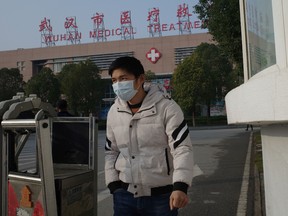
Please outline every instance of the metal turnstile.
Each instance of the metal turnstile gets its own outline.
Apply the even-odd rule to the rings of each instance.
[[[24,93],[16,93],[18,94],[11,99],[0,102],[0,164],[1,162],[0,171],[0,200],[3,200],[4,198],[4,193],[2,189],[3,188],[7,186],[5,185],[3,185],[4,179],[5,166],[5,162],[3,161],[2,152],[3,152],[2,147],[3,149],[2,140],[3,132],[1,124],[3,117],[4,113],[8,110],[11,104],[25,100],[24,99]],[[3,207],[2,202],[0,206],[0,212],[2,216],[3,214],[3,210],[2,212]]]
[[[15,215],[48,216],[92,216],[97,215],[97,161],[97,136],[98,128],[96,119],[93,117],[55,117],[54,108],[52,111],[50,106],[43,108],[40,103],[36,103],[31,110],[35,110],[35,105],[42,108],[38,110],[33,119],[15,119],[17,107],[20,109],[25,101],[10,107],[5,113],[1,122],[3,139],[2,144],[3,149],[2,160],[6,169],[3,173],[2,189],[4,194],[2,201],[2,215],[15,216]]]

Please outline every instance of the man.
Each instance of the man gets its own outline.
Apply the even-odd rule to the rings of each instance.
[[[246,130],[247,132],[250,126],[251,130],[252,132],[253,130],[253,125],[251,124],[247,124],[246,126]]]
[[[142,216],[174,215],[178,215],[178,208],[182,208],[187,205],[188,201],[187,190],[192,181],[194,164],[193,157],[192,146],[188,128],[180,108],[159,86],[152,85],[147,88],[144,85],[145,78],[144,69],[140,61],[133,57],[120,57],[113,62],[109,69],[109,74],[112,79],[114,93],[118,96],[108,113],[107,120],[107,131],[105,165],[105,176],[107,185],[113,195],[114,211],[114,216],[131,216],[144,215]]]
[[[58,100],[56,105],[57,111],[57,116],[60,117],[71,117],[74,116],[67,111],[68,107],[67,101],[63,99],[59,100]]]

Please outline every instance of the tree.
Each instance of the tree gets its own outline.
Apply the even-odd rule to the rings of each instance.
[[[204,20],[204,27],[208,28],[209,32],[213,37],[213,38],[220,46],[229,58],[231,58],[236,68],[242,69],[243,65],[242,60],[242,49],[241,30],[240,17],[239,0],[199,0],[198,4],[194,6],[195,11],[198,15],[199,19]]]
[[[32,94],[36,94],[42,101],[52,103],[50,104],[55,104],[59,97],[60,93],[60,85],[58,80],[53,72],[50,68],[44,67],[41,71],[30,79],[25,86],[25,92],[27,95]]]
[[[19,69],[15,68],[7,69],[9,68],[3,68],[1,69],[0,70],[0,101],[11,99],[17,92],[23,91],[23,75],[21,74],[20,73]]]
[[[203,104],[207,105],[207,116],[209,121],[211,103],[216,99],[222,99],[229,90],[235,86],[231,86],[231,76],[232,66],[227,57],[223,55],[217,45],[213,44],[201,43],[203,44],[199,45],[191,56],[184,59],[182,63],[179,64],[173,75],[173,85],[175,98],[179,104],[185,111],[192,110],[192,117],[194,115],[196,104]]]
[[[149,71],[146,71],[145,74],[145,78],[147,82],[151,82],[153,80],[157,78],[157,77],[154,72],[153,73],[150,69]]]
[[[75,114],[79,114],[80,113],[86,116],[92,113],[97,113],[97,107],[100,107],[101,99],[104,94],[103,86],[103,82],[101,80],[100,72],[97,66],[90,60],[86,60],[85,62],[81,62],[77,64],[68,64],[63,67],[62,71],[58,75],[61,85],[61,91],[67,96],[67,100],[71,109],[72,109]]]

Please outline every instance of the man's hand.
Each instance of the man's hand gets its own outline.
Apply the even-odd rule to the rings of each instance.
[[[173,191],[170,197],[170,208],[171,210],[175,208],[181,208],[185,207],[188,203],[189,200],[187,195],[183,192],[179,190],[175,191]]]

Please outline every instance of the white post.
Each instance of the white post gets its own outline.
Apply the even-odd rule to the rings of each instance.
[[[261,131],[262,147],[263,155],[264,177],[265,194],[266,216],[286,216],[288,211],[288,124],[276,125],[265,126],[261,127]]]

